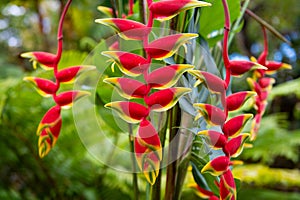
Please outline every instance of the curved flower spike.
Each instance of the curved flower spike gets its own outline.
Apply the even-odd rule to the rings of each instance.
[[[144,98],[148,93],[150,89],[149,87],[142,83],[133,79],[127,78],[108,78],[104,79],[104,82],[108,83],[116,87],[119,94],[123,97],[127,99],[136,98]]]
[[[233,175],[232,174],[231,170],[227,170],[220,178],[220,199],[225,200],[236,200],[236,187]]]
[[[213,175],[214,176],[218,176],[222,175],[225,171],[227,171],[231,163],[229,158],[226,156],[220,156],[215,158],[209,162],[202,168],[201,173],[207,172]]]
[[[177,87],[173,88],[170,88],[162,90],[155,92],[148,97],[145,98],[145,101],[152,111],[161,112],[165,111],[171,108],[176,104],[180,97],[187,93],[191,91],[191,89],[190,88],[186,88]]]
[[[163,37],[155,40],[148,44],[145,48],[146,52],[148,53],[150,57],[158,60],[162,60],[166,58],[170,57],[178,50],[180,46],[186,43],[190,40],[197,37],[198,35],[199,34],[189,33],[183,33],[181,34],[176,34]]]
[[[115,31],[119,33],[120,37],[127,40],[141,40],[147,36],[151,30],[152,29],[143,24],[139,22],[131,20],[126,19],[114,18],[106,18],[104,19],[96,19],[95,22],[97,23],[104,24],[104,25],[112,27]]]
[[[208,104],[197,103],[193,105],[193,106],[199,109],[199,114],[196,116],[195,120],[199,119],[202,115],[207,122],[208,123],[212,125],[223,125],[226,119],[226,114],[220,108],[213,106],[209,104]]]
[[[246,91],[241,91],[243,92],[238,92],[231,95],[226,98],[226,104],[228,111],[233,111],[238,109],[243,106],[246,101],[250,98],[256,95],[256,92]]]
[[[117,101],[115,102],[111,102],[106,104],[105,107],[109,107],[116,111],[121,118],[125,121],[129,123],[138,123],[140,122],[149,115],[149,109],[144,106],[140,104],[133,102],[121,101]]]
[[[70,108],[75,101],[85,96],[90,95],[90,93],[85,91],[66,91],[68,92],[63,92],[56,96],[54,99],[57,104],[58,105],[63,108]]]
[[[45,97],[49,97],[53,95],[52,94],[56,93],[57,89],[58,89],[57,85],[53,82],[47,79],[40,78],[34,77],[24,77],[24,79],[22,80],[29,81],[34,84],[36,89],[39,94]]]
[[[42,158],[47,155],[52,148],[53,148],[56,143],[58,137],[60,133],[62,122],[61,117],[54,125],[45,129],[43,129],[39,136],[38,143],[39,152],[39,156]]]
[[[203,135],[208,136],[210,141],[210,145],[212,145],[215,149],[216,147],[216,149],[225,147],[225,146],[227,142],[227,138],[221,133],[217,131],[211,130],[205,130],[198,132],[198,135]]]
[[[249,137],[251,135],[247,134],[243,134],[239,136],[230,140],[225,146],[223,149],[224,153],[228,156],[235,158],[239,156],[241,153],[243,149],[244,144]]]
[[[186,10],[197,7],[211,6],[211,4],[210,3],[194,0],[164,0],[156,2],[155,2],[150,5],[149,8],[153,15],[153,18],[157,19],[161,21],[169,20],[170,19],[177,15],[179,13]]]
[[[80,66],[75,66],[66,68],[61,70],[57,73],[56,78],[60,83],[73,83],[74,80],[76,76],[80,75],[83,72],[89,70],[95,69],[95,66],[87,65],[84,65]]]
[[[246,124],[253,116],[252,114],[243,114],[232,118],[226,122],[222,128],[223,132],[226,137],[233,137],[239,134],[242,130]]]
[[[158,89],[164,89],[172,87],[176,83],[183,73],[190,69],[194,68],[194,66],[186,64],[174,64],[176,65],[171,65],[163,67],[160,68],[153,71],[148,75],[147,82],[150,86],[151,88]]]
[[[143,120],[140,124],[137,135],[136,136],[134,142],[135,154],[138,165],[141,170],[144,174],[148,182],[152,185],[154,184],[159,172],[160,162],[162,159],[162,152],[160,140],[156,130],[155,129],[151,123],[147,120]]]
[[[233,60],[231,61],[229,66],[230,72],[232,76],[240,76],[247,72],[252,70],[256,70],[260,69],[267,70],[267,68],[262,65],[259,64],[254,62],[243,60]]]
[[[45,52],[35,51],[37,52],[31,52],[23,53],[22,52],[21,57],[25,58],[29,58],[32,62],[33,60],[33,66],[35,70],[37,68],[37,64],[38,62],[41,66],[43,68],[46,70],[51,70],[57,63],[57,57],[56,55],[51,53]]]
[[[37,129],[37,134],[39,137],[38,145],[39,147],[39,153],[40,157],[43,157],[48,154],[48,153],[55,144],[59,135],[61,127],[62,122],[60,113],[61,109],[59,106],[55,106],[51,108],[50,108],[44,116],[39,124],[38,128]]]
[[[146,59],[136,54],[120,51],[106,51],[102,52],[102,55],[109,57],[115,62],[121,71],[125,74],[129,76],[137,76],[141,75],[144,71],[148,69],[149,65]]]
[[[277,70],[282,69],[292,69],[292,66],[288,64],[274,61],[266,61],[265,66],[267,67],[266,74],[270,74],[268,75],[275,73]]]

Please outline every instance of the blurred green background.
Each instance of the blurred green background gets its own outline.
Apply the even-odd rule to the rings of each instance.
[[[51,100],[45,99],[39,96],[31,85],[22,81],[23,77],[31,75],[48,76],[41,70],[33,71],[30,62],[20,57],[20,53],[34,50],[56,52],[56,28],[58,20],[64,1],[50,0],[1,0],[0,9],[0,151],[0,199],[132,199],[131,174],[121,174],[93,160],[80,141],[73,122],[71,110],[63,111],[63,126],[61,134],[55,148],[43,159],[38,158],[36,128],[43,115],[52,104]],[[242,181],[239,199],[300,199],[300,77],[300,0],[275,1],[253,0],[250,4],[251,9],[281,32],[292,44],[291,47],[269,34],[270,52],[269,59],[286,62],[292,64],[294,69],[287,71],[282,71],[275,75],[277,83],[270,97],[270,102],[262,123],[262,127],[253,149],[246,149],[240,158],[244,160],[245,165],[236,168],[234,172]],[[109,4],[109,1],[82,0],[78,1],[74,0],[66,19],[64,31],[64,59],[75,64],[81,63],[85,57],[105,35],[106,29],[94,23],[94,19],[104,17],[96,9],[98,5]],[[236,36],[230,51],[232,55],[258,56],[263,47],[263,43],[259,25],[245,15],[244,27],[240,33]],[[195,197],[187,188],[182,199],[192,199]],[[237,82],[233,86],[233,90],[240,90],[247,86]],[[142,184],[141,191],[146,190]]]

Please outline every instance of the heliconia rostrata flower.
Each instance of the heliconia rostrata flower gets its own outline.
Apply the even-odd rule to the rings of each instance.
[[[69,0],[65,7],[61,17],[58,32],[58,49],[57,54],[54,54],[46,52],[30,52],[21,54],[22,57],[26,58],[30,58],[33,62],[33,67],[35,68],[39,65],[44,69],[49,70],[53,70],[55,80],[54,82],[50,80],[42,78],[34,77],[25,77],[24,80],[28,81],[34,84],[38,92],[43,96],[48,97],[52,97],[56,105],[49,109],[42,119],[38,126],[37,130],[37,134],[39,137],[38,143],[39,151],[39,156],[42,157],[46,156],[53,147],[57,140],[61,130],[62,123],[61,112],[61,108],[69,108],[75,101],[84,96],[89,95],[89,93],[84,91],[78,91],[72,90],[59,93],[58,92],[61,83],[71,83],[75,78],[78,75],[84,71],[94,68],[93,66],[72,66],[58,71],[58,64],[60,60],[62,52],[62,24],[66,14],[66,12],[70,6],[71,0]]]
[[[180,13],[192,8],[210,6],[210,3],[196,0],[175,0],[147,1],[147,12],[148,19],[146,24],[125,18],[133,15],[134,0],[128,0],[128,15],[122,14],[121,18],[113,18],[120,14],[116,10],[101,6],[97,8],[110,18],[96,19],[95,22],[111,27],[122,39],[141,41],[144,55],[120,50],[122,45],[117,41],[108,45],[109,51],[104,51],[100,53],[109,58],[113,71],[115,64],[126,77],[113,77],[105,78],[104,82],[112,85],[124,100],[107,103],[104,107],[111,108],[121,118],[128,123],[137,125],[137,133],[133,137],[134,152],[137,165],[151,185],[155,183],[163,156],[162,146],[158,132],[150,120],[150,112],[164,112],[172,108],[182,96],[190,92],[191,88],[179,87],[174,86],[186,71],[196,78],[195,87],[202,83],[210,92],[220,97],[221,106],[207,103],[197,103],[193,105],[197,111],[195,120],[203,117],[208,125],[218,127],[218,129],[199,131],[197,135],[203,137],[212,148],[220,150],[224,153],[205,163],[200,173],[209,173],[217,177],[215,183],[219,190],[218,194],[207,188],[203,188],[198,185],[193,186],[201,198],[212,200],[237,200],[237,194],[235,181],[230,166],[242,164],[242,161],[232,159],[240,155],[249,138],[253,140],[256,137],[261,120],[266,108],[268,95],[275,80],[264,75],[271,74],[282,68],[292,68],[287,64],[267,60],[268,46],[266,32],[263,27],[264,39],[264,50],[257,60],[253,59],[249,61],[241,60],[230,60],[228,54],[228,38],[230,27],[230,18],[227,0],[222,0],[225,17],[222,55],[226,74],[224,80],[216,75],[205,71],[193,70],[194,66],[190,64],[173,64],[152,68],[153,60],[163,61],[172,56],[184,45],[199,35],[195,33],[178,33],[156,38],[150,41],[154,20],[165,21],[171,19]],[[47,155],[58,139],[62,125],[61,110],[72,106],[75,101],[90,93],[77,90],[59,91],[61,84],[72,83],[79,74],[95,67],[86,65],[74,66],[59,70],[58,65],[62,55],[62,27],[65,16],[72,0],[68,0],[61,16],[58,31],[58,49],[56,54],[37,51],[20,55],[31,60],[35,69],[38,65],[47,70],[53,70],[54,80],[35,77],[25,77],[24,80],[31,82],[42,96],[52,97],[55,105],[47,111],[41,120],[37,129],[39,152],[40,157]],[[253,77],[247,79],[252,91],[245,91],[229,94],[228,88],[232,76],[241,76],[249,71],[253,71]],[[241,114],[232,116],[228,114],[241,108],[250,99],[254,99],[256,114],[252,123],[251,133],[244,133],[243,130],[246,124],[254,115],[250,114]],[[137,81],[135,77],[141,77]]]
[[[126,40],[139,40],[143,42],[143,49],[146,53],[146,57],[133,53],[119,50],[115,51],[103,51],[102,55],[109,57],[112,62],[112,66],[116,65],[122,73],[130,77],[143,76],[144,82],[139,81],[126,77],[112,77],[104,79],[104,82],[108,83],[115,87],[118,93],[127,100],[112,102],[105,105],[113,110],[124,120],[128,123],[134,124],[138,124],[138,131],[134,138],[134,149],[138,166],[145,176],[148,182],[153,185],[159,172],[160,162],[162,159],[162,151],[159,137],[157,132],[148,117],[151,112],[163,112],[169,110],[177,103],[181,96],[191,91],[189,88],[177,87],[173,87],[177,82],[183,73],[193,68],[193,66],[188,64],[176,64],[164,66],[151,71],[151,66],[152,60],[162,60],[171,56],[177,52],[179,48],[190,40],[197,37],[199,34],[189,33],[182,33],[174,34],[162,37],[149,41],[149,35],[152,29],[153,19],[166,20],[170,19],[182,11],[196,7],[205,6],[209,6],[209,3],[192,0],[165,0],[157,2],[148,1],[149,13],[149,17],[147,25],[132,20],[115,18],[100,19],[94,20],[98,23],[112,27],[118,34],[122,38]],[[143,100],[143,105],[129,100],[138,98]]]
[[[268,52],[268,40],[266,30],[262,25],[262,29],[264,37],[264,49],[258,59],[252,58],[253,61],[258,63],[264,66],[268,69],[264,70],[255,70],[252,78],[247,78],[247,80],[252,90],[257,93],[257,95],[255,99],[255,105],[254,107],[256,111],[256,114],[252,123],[251,132],[251,140],[255,140],[259,129],[262,117],[266,109],[267,103],[268,94],[269,94],[272,88],[272,86],[275,82],[275,79],[268,77],[264,76],[267,74],[272,74],[281,69],[291,69],[291,66],[285,63],[278,62],[274,61],[269,61],[267,60]]]

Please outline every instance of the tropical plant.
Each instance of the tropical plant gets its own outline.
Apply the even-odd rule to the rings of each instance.
[[[58,26],[57,53],[39,52],[22,53],[22,56],[33,60],[33,67],[40,66],[53,71],[54,81],[42,78],[26,77],[25,80],[32,81],[41,95],[53,98],[55,105],[46,112],[37,129],[40,157],[47,155],[56,143],[62,125],[61,108],[69,107],[81,97],[87,96],[88,92],[74,89],[61,92],[62,84],[70,82],[83,71],[98,69],[102,74],[101,80],[110,85],[99,84],[95,95],[102,119],[100,123],[110,127],[108,131],[115,135],[124,132],[128,134],[128,157],[124,159],[130,159],[133,184],[134,199],[139,199],[140,194],[137,172],[142,172],[147,182],[146,197],[159,200],[164,192],[164,199],[180,199],[182,188],[189,166],[191,166],[195,183],[193,187],[201,198],[212,199],[237,199],[237,188],[239,181],[234,179],[231,166],[242,162],[234,159],[239,156],[249,138],[255,139],[264,110],[273,79],[264,77],[266,72],[273,72],[285,65],[266,60],[268,51],[265,28],[273,29],[259,18],[255,17],[263,26],[265,48],[258,60],[233,60],[229,58],[228,47],[234,33],[239,30],[242,17],[250,1],[244,1],[242,9],[238,0],[228,0],[203,2],[195,0],[169,0],[155,1],[149,0],[136,2],[129,0],[126,13],[121,1],[113,1],[112,8],[100,6],[99,10],[108,15],[109,18],[96,19],[97,23],[110,27],[117,33],[98,45],[95,51],[86,60],[97,67],[82,65],[59,69],[59,64],[61,60],[63,40],[62,30],[65,17],[72,0],[68,0],[62,13]],[[241,76],[254,70],[253,77],[250,81],[253,91],[242,91],[231,94],[231,80],[233,76]],[[257,113],[254,120],[251,133],[243,133],[243,129],[253,115],[248,113],[236,114],[232,112],[241,108],[248,99],[254,99]],[[118,127],[113,113],[123,120]],[[163,176],[166,176],[165,190],[161,191]],[[112,64],[110,69],[105,61],[107,57]],[[103,111],[103,107],[111,108],[113,112]],[[115,100],[113,93],[114,88],[118,94]],[[218,46],[222,40],[222,49]],[[83,86],[89,85],[83,81]],[[106,165],[111,165],[111,159]]]

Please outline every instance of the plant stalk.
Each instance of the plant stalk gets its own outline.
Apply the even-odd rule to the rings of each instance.
[[[138,182],[137,173],[136,163],[134,155],[134,139],[133,135],[132,126],[131,124],[128,124],[129,128],[129,139],[131,155],[132,167],[133,171],[132,175],[133,187],[134,196],[134,200],[139,200],[139,193]]]

